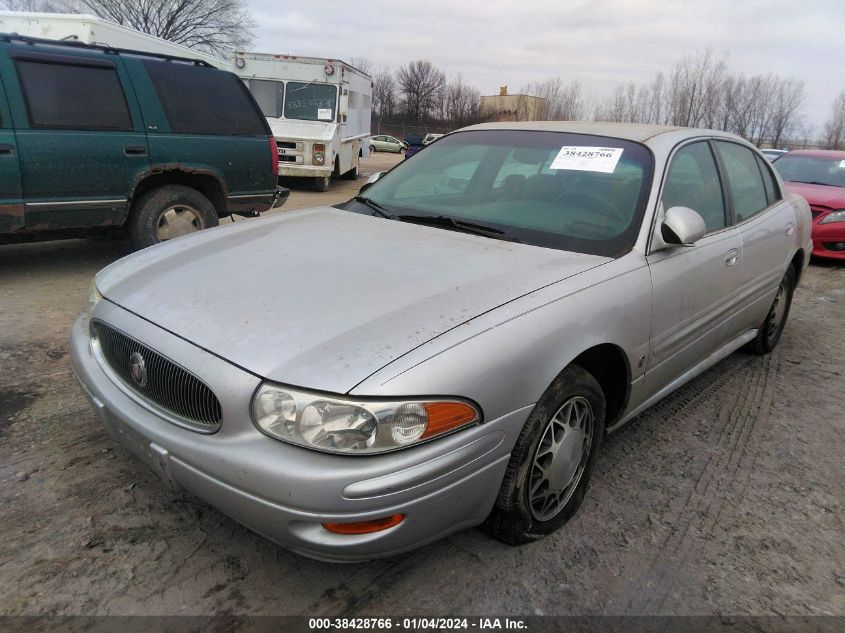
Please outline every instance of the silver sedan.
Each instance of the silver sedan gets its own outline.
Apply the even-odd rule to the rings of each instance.
[[[777,344],[787,320],[792,294],[810,254],[810,213],[806,200],[790,195],[761,153],[738,137],[708,130],[650,126],[550,122],[486,124],[452,133],[361,189],[359,196],[339,206],[302,210],[180,238],[123,258],[96,275],[87,310],[71,330],[72,358],[77,376],[106,429],[172,486],[188,490],[259,533],[306,556],[339,561],[363,560],[406,551],[476,524],[506,543],[521,544],[559,529],[579,508],[606,434],[741,346],[763,355]]]

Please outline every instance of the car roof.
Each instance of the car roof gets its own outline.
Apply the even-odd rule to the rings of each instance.
[[[720,136],[733,139],[741,139],[735,135],[721,131],[665,125],[642,124],[609,122],[553,121],[524,121],[520,122],[506,122],[486,123],[467,127],[460,130],[520,130],[566,132],[619,138],[639,142],[643,142],[656,136],[673,132],[686,134],[679,134],[683,136],[695,137],[702,136]]]
[[[813,157],[845,160],[845,151],[837,150],[807,149],[809,150],[793,150],[787,153],[790,155],[807,156]]]

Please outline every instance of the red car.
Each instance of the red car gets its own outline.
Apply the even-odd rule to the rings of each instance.
[[[812,239],[813,243],[812,256],[837,259],[845,261],[845,151],[821,150],[795,150],[776,159],[773,164],[784,180],[788,191],[799,194],[806,198],[811,208],[813,219]]]

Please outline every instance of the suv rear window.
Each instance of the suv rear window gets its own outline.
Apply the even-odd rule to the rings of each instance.
[[[153,61],[143,62],[167,116],[172,130],[177,133],[240,136],[270,136],[270,131],[262,115],[244,84],[233,74],[215,69],[179,63]]]
[[[35,61],[16,60],[16,66],[27,105],[30,124],[33,128],[50,128],[96,130],[132,130],[132,124],[123,90],[114,67],[80,65]]]

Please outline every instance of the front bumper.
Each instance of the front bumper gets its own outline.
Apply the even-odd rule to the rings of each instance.
[[[249,418],[249,400],[261,379],[212,355],[105,300],[100,302],[96,316],[141,341],[153,341],[158,352],[176,360],[208,384],[220,398],[224,418],[218,432],[204,435],[169,423],[104,372],[91,350],[88,316],[79,317],[71,332],[71,356],[74,372],[108,433],[159,474],[169,486],[188,490],[254,531],[298,553],[323,560],[356,561],[388,556],[410,550],[460,529],[481,523],[493,506],[515,440],[531,407],[418,447],[378,456],[340,456],[321,453],[279,442],[259,433]],[[403,523],[383,531],[359,535],[342,535],[326,531],[320,523],[365,521],[399,513],[407,515]]]
[[[818,257],[845,260],[845,248],[839,245],[845,244],[845,222],[838,222],[826,224],[819,224],[817,221],[813,226],[812,236],[813,244],[812,255]]]

